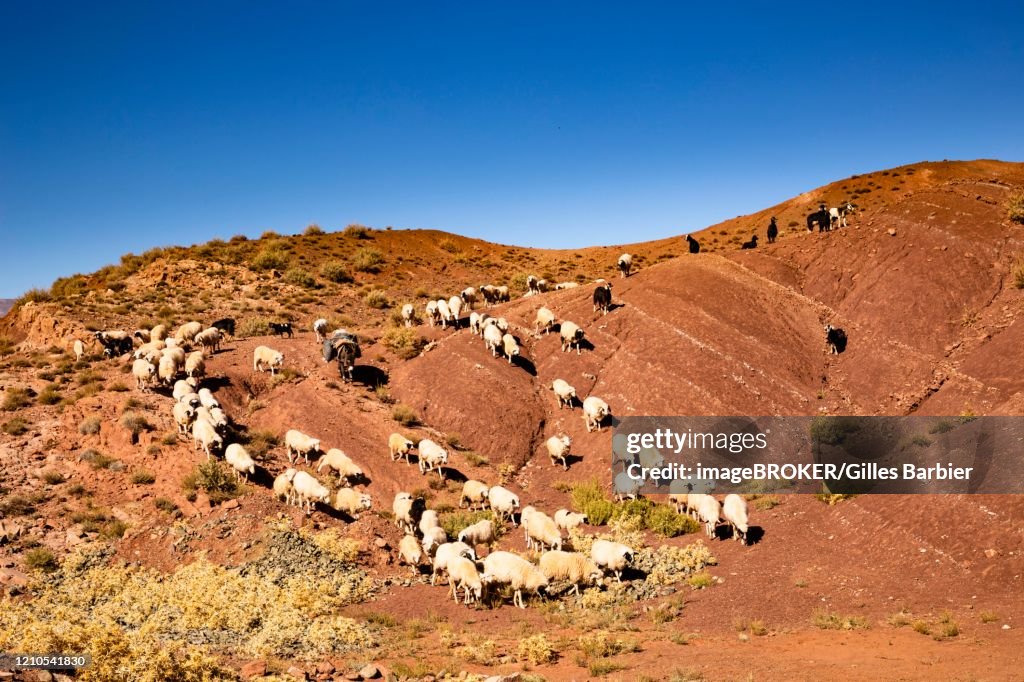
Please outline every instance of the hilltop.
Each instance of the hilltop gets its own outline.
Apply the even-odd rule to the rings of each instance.
[[[330,665],[341,672],[368,660],[415,677],[447,670],[494,674],[529,668],[550,679],[594,677],[619,669],[630,676],[761,675],[801,679],[871,679],[883,663],[893,678],[1003,676],[1015,665],[1021,641],[1024,500],[1016,496],[866,496],[827,505],[809,495],[752,498],[752,519],[764,536],[750,548],[715,539],[703,541],[717,561],[688,582],[586,591],[581,601],[533,601],[529,608],[465,608],[394,560],[400,535],[388,517],[395,492],[417,491],[454,523],[460,486],[389,458],[385,444],[391,431],[445,443],[452,452],[449,475],[502,483],[547,512],[576,505],[571,490],[608,482],[609,430],[587,433],[578,410],[560,410],[548,387],[556,376],[609,402],[615,415],[700,414],[1021,414],[1024,227],[1007,218],[1006,204],[1024,185],[1024,164],[978,161],[915,164],[837,181],[761,211],[695,232],[703,252],[691,257],[682,238],[558,251],[493,244],[436,231],[350,228],[156,249],[91,274],[70,276],[27,298],[0,322],[0,385],[24,397],[1,421],[0,468],[6,515],[23,533],[0,548],[0,566],[27,571],[32,551],[106,547],[113,560],[169,573],[200,558],[259,577],[289,557],[310,561],[303,532],[336,549],[339,538],[355,542],[343,563],[366,573],[373,584],[335,609],[379,644],[325,654],[279,646],[269,667]],[[185,486],[206,457],[175,436],[167,395],[135,392],[125,360],[102,360],[95,345],[79,364],[68,355],[71,339],[101,328],[132,328],[236,317],[239,333],[208,361],[209,385],[259,457],[262,474],[231,500]],[[268,484],[289,464],[278,439],[291,427],[317,436],[362,464],[375,507],[357,520],[319,510],[310,518],[274,499]],[[487,311],[507,318],[524,351],[515,365],[493,357],[467,329],[400,328],[398,308],[486,283],[510,285],[513,300]],[[343,384],[334,365],[324,365],[309,324],[321,315],[360,334],[364,344],[355,384]],[[534,335],[533,318],[541,304],[584,327],[590,346],[580,354],[560,352],[557,334]],[[848,228],[808,234],[803,217],[819,203],[848,201],[858,204]],[[237,642],[190,630],[191,638],[235,670],[254,655]],[[285,352],[287,371],[275,379],[252,372],[252,350],[263,343]],[[578,458],[567,471],[551,465],[542,442],[556,432],[569,434]],[[615,528],[651,546],[688,547],[699,541],[692,531],[667,539],[649,530]],[[737,247],[774,214],[783,231],[777,243],[742,252]],[[609,278],[617,307],[605,317],[592,311],[590,282]],[[585,286],[523,297],[527,274]],[[848,330],[847,352],[828,356],[821,326],[827,322]],[[597,653],[578,639],[596,629],[623,643]],[[295,338],[272,338],[266,323],[288,319],[296,323]],[[627,279],[617,277],[614,261],[626,250],[640,267]],[[541,656],[521,643],[536,633],[561,654]],[[523,551],[522,532],[511,528],[499,546]]]

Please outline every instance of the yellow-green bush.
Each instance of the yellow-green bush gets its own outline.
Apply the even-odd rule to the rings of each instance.
[[[410,328],[398,327],[394,327],[386,331],[380,340],[386,347],[397,355],[402,359],[410,359],[418,355],[426,344],[426,340]]]

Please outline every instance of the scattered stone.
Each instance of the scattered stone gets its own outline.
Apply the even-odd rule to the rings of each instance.
[[[266,675],[267,667],[266,661],[260,660],[256,660],[243,665],[240,671],[240,676],[246,680],[258,677],[262,677]]]
[[[0,585],[7,585],[22,588],[26,587],[28,583],[28,576],[20,571],[12,568],[5,568],[0,571]]]
[[[895,229],[894,228],[890,228],[886,231],[889,235],[890,236],[896,236],[897,233]]]
[[[371,664],[363,667],[359,672],[360,679],[367,680],[374,679],[380,676],[380,673],[377,667]]]
[[[362,679],[358,672],[352,672],[345,675],[344,679],[352,682],[356,682]]]
[[[335,669],[335,666],[329,662],[324,661],[317,664],[315,668],[317,675],[327,676],[333,673]]]
[[[297,680],[308,680],[307,672],[295,665],[289,667],[286,671],[287,674]]]
[[[1010,630],[1011,628],[1012,627],[1008,624],[1003,624],[1001,628],[1003,630]]]
[[[374,540],[374,544],[377,548],[382,549],[388,549],[388,543],[383,537],[377,536]]]
[[[992,548],[984,550],[985,557],[990,558],[990,559],[995,557],[998,555],[998,551]]]
[[[237,508],[241,505],[238,500],[233,498],[223,503],[222,506],[223,509],[228,510]]]
[[[126,470],[126,466],[123,462],[119,461],[114,461],[106,468],[110,471],[117,472],[122,472]]]

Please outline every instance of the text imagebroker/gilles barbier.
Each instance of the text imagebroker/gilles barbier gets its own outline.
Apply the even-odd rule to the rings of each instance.
[[[790,464],[758,463],[745,467],[705,467],[699,462],[694,466],[672,463],[657,467],[645,467],[637,463],[630,464],[625,470],[630,479],[638,481],[727,481],[734,484],[755,480],[800,481],[867,481],[904,480],[913,481],[936,480],[969,480],[973,468],[938,463],[928,466],[921,466],[905,463],[900,466],[882,466],[873,462],[815,463]]]

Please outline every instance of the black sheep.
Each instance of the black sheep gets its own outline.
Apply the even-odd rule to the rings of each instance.
[[[229,334],[231,336],[235,336],[235,331],[236,321],[232,318],[223,318],[212,323],[211,327],[216,328],[222,332]]]
[[[268,324],[273,333],[283,336],[287,335],[289,338],[293,336],[292,324],[289,322],[278,323],[272,322]]]
[[[698,241],[694,239],[691,235],[687,235],[686,238],[688,245],[689,253],[694,254],[698,254],[700,250],[700,246]]]
[[[827,343],[831,354],[838,354],[845,351],[847,343],[847,334],[843,329],[833,327],[830,323],[824,326]]]
[[[605,283],[596,287],[593,293],[593,303],[595,312],[600,309],[605,315],[610,310],[611,300],[611,283]]]
[[[751,249],[755,249],[757,246],[758,235],[753,235],[751,240],[742,244],[741,249],[744,250]]]

